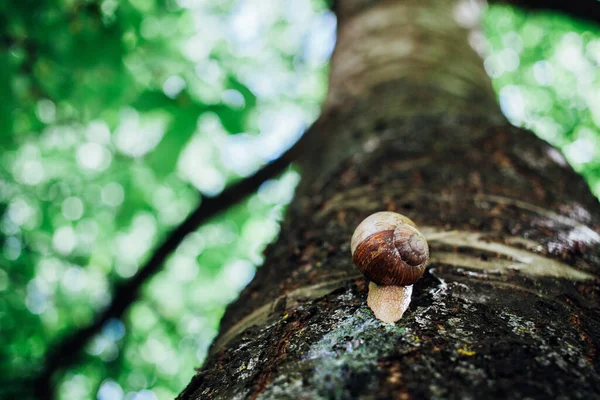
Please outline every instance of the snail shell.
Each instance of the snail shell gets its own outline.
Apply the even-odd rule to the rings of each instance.
[[[370,280],[379,285],[387,285],[404,286],[411,285],[421,278],[425,270],[426,265],[429,259],[429,248],[426,240],[417,229],[413,221],[403,215],[392,212],[378,212],[368,217],[359,224],[354,233],[351,242],[351,249],[353,257],[353,261],[360,271]]]

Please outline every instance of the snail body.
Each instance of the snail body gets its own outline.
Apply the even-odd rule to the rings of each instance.
[[[420,279],[424,273],[429,257],[429,248],[426,240],[416,227],[415,223],[407,217],[393,212],[377,212],[368,217],[359,224],[354,233],[351,242],[351,249],[353,261],[359,270],[370,280],[368,304],[378,318],[390,322],[394,322],[401,318],[409,303],[412,290],[412,285]]]

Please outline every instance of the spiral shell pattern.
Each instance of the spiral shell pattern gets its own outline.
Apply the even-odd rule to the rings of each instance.
[[[389,285],[404,286],[411,285],[420,279],[424,273],[426,265],[429,259],[429,248],[426,240],[416,227],[413,221],[401,214],[390,212],[378,212],[368,217],[359,224],[354,233],[351,243],[351,249],[353,257],[353,261],[360,271],[370,280],[379,285]]]

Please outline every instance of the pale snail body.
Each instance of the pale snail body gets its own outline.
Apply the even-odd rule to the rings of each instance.
[[[429,257],[429,249],[426,240],[416,228],[415,223],[407,217],[393,212],[377,212],[368,217],[359,224],[354,233],[351,242],[351,250],[354,263],[370,282],[367,303],[377,318],[385,322],[395,322],[400,319],[409,306],[412,292],[412,285],[423,276]]]
[[[370,281],[367,300],[367,304],[378,319],[384,322],[395,322],[401,319],[403,315],[410,305],[411,297],[413,289],[413,285],[405,286],[379,286]]]

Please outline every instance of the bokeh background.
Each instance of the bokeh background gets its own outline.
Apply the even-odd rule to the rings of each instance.
[[[327,63],[335,41],[336,20],[325,0],[0,0],[0,291],[0,396],[40,372],[47,349],[70,333],[91,323],[95,314],[111,303],[114,285],[133,277],[158,244],[207,196],[217,195],[230,183],[243,178],[290,147],[317,116],[327,88]],[[252,278],[263,259],[262,249],[277,236],[280,221],[301,176],[292,167],[278,178],[264,183],[257,193],[190,233],[157,274],[149,280],[122,320],[111,319],[83,349],[79,363],[56,372],[56,394],[60,399],[145,400],[174,398],[202,363],[226,306]],[[503,111],[514,124],[527,127],[562,151],[568,161],[585,177],[594,193],[600,196],[600,28],[552,13],[530,13],[496,4],[485,11],[483,33],[472,33],[472,42],[484,55],[485,69],[492,78]]]

